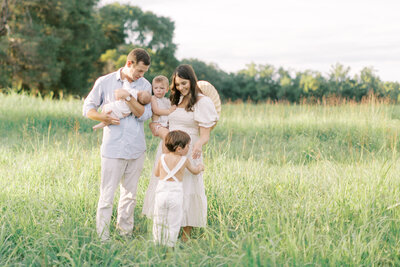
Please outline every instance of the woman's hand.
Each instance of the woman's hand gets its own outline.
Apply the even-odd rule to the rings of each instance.
[[[193,147],[192,152],[192,158],[195,159],[199,159],[201,156],[202,150],[202,146],[201,142],[196,142]]]
[[[197,159],[200,158],[202,151],[202,146],[208,143],[208,142],[210,135],[211,128],[209,128],[199,127],[200,137],[196,143],[194,145],[192,151],[192,157],[193,159]]]

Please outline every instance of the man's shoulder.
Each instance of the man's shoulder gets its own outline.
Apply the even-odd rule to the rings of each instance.
[[[101,76],[95,81],[97,82],[106,82],[116,80],[117,71],[113,72],[112,72],[108,74]]]
[[[142,90],[150,90],[151,93],[151,83],[145,78],[143,77],[139,79],[138,82],[140,82],[140,86],[142,87]]]

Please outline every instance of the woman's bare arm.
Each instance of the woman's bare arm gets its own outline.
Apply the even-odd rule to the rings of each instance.
[[[199,139],[198,140],[194,145],[193,147],[192,154],[193,159],[197,159],[200,158],[202,151],[202,146],[208,143],[210,136],[211,128],[199,127],[200,133]]]

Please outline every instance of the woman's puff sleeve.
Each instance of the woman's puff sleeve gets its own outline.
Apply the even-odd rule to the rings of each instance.
[[[194,119],[198,124],[200,127],[209,128],[215,125],[217,122],[219,118],[218,114],[215,108],[214,104],[210,98],[206,96],[202,96],[197,102],[195,105],[194,114]]]

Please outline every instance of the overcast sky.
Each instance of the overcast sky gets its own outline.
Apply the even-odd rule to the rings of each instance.
[[[174,42],[179,46],[176,55],[178,59],[189,58],[197,58],[208,63],[214,63],[227,72],[234,72],[246,68],[246,64],[253,62],[257,64],[270,64],[276,67],[301,71],[306,69],[317,70],[326,75],[333,64],[338,62],[351,68],[351,74],[358,73],[363,67],[373,66],[381,80],[400,81],[400,0],[261,0],[139,0],[133,1],[119,0],[119,2],[138,6],[144,11],[151,11],[156,14],[168,17],[175,22],[175,31]],[[112,0],[100,0],[101,4],[115,2]]]

